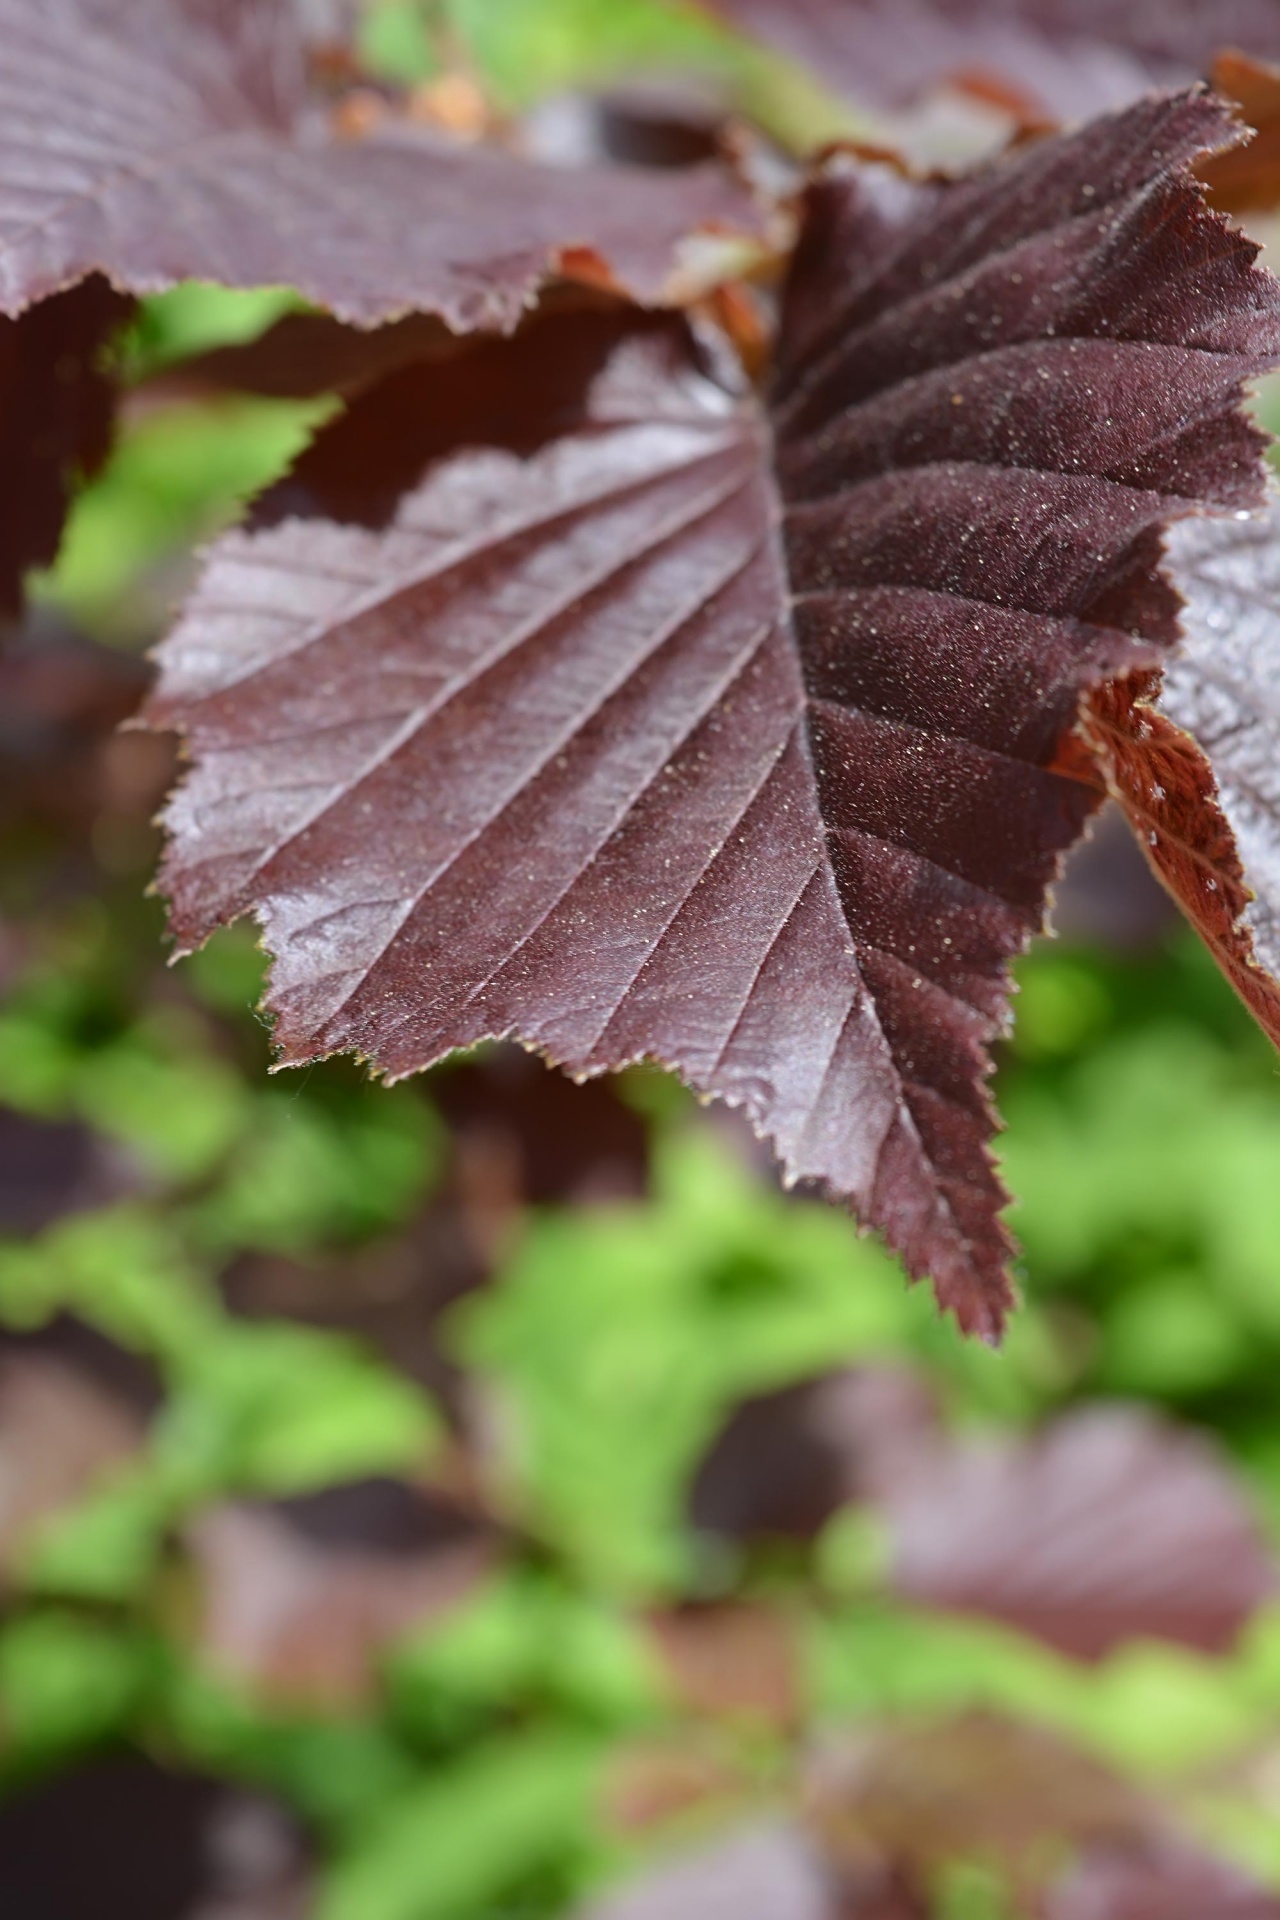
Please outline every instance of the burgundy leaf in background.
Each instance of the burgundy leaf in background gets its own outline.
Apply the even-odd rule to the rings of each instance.
[[[442,1618],[482,1586],[496,1559],[493,1544],[479,1527],[401,1528],[396,1538],[310,1537],[284,1510],[246,1505],[213,1507],[191,1525],[189,1542],[199,1594],[201,1656],[212,1668],[274,1703],[343,1712],[366,1708],[376,1696],[380,1658],[392,1641]],[[352,1501],[377,1508],[378,1490],[353,1488]],[[426,1503],[407,1488],[400,1489],[397,1504]]]
[[[350,398],[391,373],[422,358],[453,358],[464,344],[436,316],[414,314],[367,331],[353,328],[322,312],[288,313],[252,341],[217,347],[158,372],[144,386],[144,392],[158,395],[230,391],[252,393],[274,398],[308,398],[331,393]]]
[[[1034,1900],[1062,1847],[1128,1851],[1150,1843],[1155,1822],[1147,1801],[1096,1758],[1048,1731],[982,1711],[944,1720],[897,1719],[837,1736],[810,1764],[806,1801],[812,1827],[840,1874],[853,1877],[878,1863],[913,1885],[928,1884],[942,1867],[957,1860],[979,1860],[998,1868],[1011,1884],[1010,1911],[1022,1915],[1040,1911]]]
[[[132,872],[139,887],[156,861],[154,817],[175,772],[171,744],[141,733],[116,731],[137,708],[150,679],[145,661],[90,641],[43,610],[29,617],[0,652],[0,819],[6,849],[42,848],[38,890],[45,901],[101,884],[104,864],[113,863],[115,873]]]
[[[41,1523],[77,1504],[141,1452],[146,1425],[123,1399],[107,1391],[80,1369],[44,1354],[11,1352],[0,1357],[0,1575],[12,1576]]]
[[[1035,1441],[963,1445],[925,1465],[884,1503],[894,1545],[894,1583],[901,1594],[936,1607],[996,1617],[1078,1658],[1093,1659],[1134,1638],[1161,1637],[1215,1653],[1228,1650],[1247,1621],[1276,1592],[1275,1572],[1257,1524],[1226,1465],[1197,1436],[1166,1427],[1143,1413],[1102,1409],[1068,1416]]]
[[[1078,120],[1134,100],[1154,85],[1178,85],[1206,73],[1217,50],[1232,46],[1255,56],[1280,60],[1280,11],[1271,0],[1056,0],[712,0],[737,23],[810,66],[830,85],[869,107],[898,106],[949,83],[1052,119]]]
[[[24,577],[29,570],[50,564],[57,555],[72,487],[77,480],[94,475],[110,449],[114,419],[115,386],[100,360],[109,339],[129,315],[131,303],[96,277],[14,319],[0,319],[0,557],[0,616],[15,617],[21,609]]]
[[[642,1119],[605,1080],[576,1086],[517,1047],[489,1049],[481,1058],[461,1063],[433,1082],[433,1098],[450,1127],[455,1159],[474,1160],[486,1152],[504,1162],[516,1205],[584,1205],[644,1197],[648,1191],[649,1141]]]
[[[1151,102],[951,187],[845,164],[815,188],[786,306],[772,410],[712,379],[681,323],[624,313],[558,314],[461,359],[409,369],[356,402],[303,459],[274,509],[317,515],[224,540],[167,648],[150,723],[187,734],[195,771],[172,805],[165,883],[182,949],[243,913],[258,915],[276,960],[269,1000],[285,1062],[350,1048],[398,1076],[489,1036],[515,1035],[579,1074],[652,1057],[747,1112],[789,1174],[853,1204],[968,1327],[997,1337],[1010,1299],[1002,1190],[991,1165],[986,1045],[1006,1024],[1007,965],[1042,923],[1046,888],[1099,798],[1093,786],[1049,770],[1084,688],[1152,660],[1173,631],[1173,598],[1152,572],[1160,529],[1188,511],[1252,504],[1260,495],[1260,437],[1237,410],[1240,383],[1280,351],[1280,296],[1244,239],[1206,211],[1181,162],[1237,136],[1224,108],[1196,94]]]
[[[800,1650],[794,1628],[782,1609],[753,1604],[692,1605],[655,1614],[649,1622],[649,1636],[672,1698],[700,1719],[724,1719],[779,1731],[799,1726],[804,1711]]]
[[[745,1401],[735,1410],[700,1463],[689,1490],[689,1517],[698,1530],[740,1540],[813,1539],[839,1509],[852,1501],[885,1497],[942,1444],[941,1412],[932,1389],[922,1376],[903,1368],[865,1366],[798,1383]]]
[[[701,228],[751,230],[757,225],[748,195],[718,166],[691,169],[677,184],[636,169],[540,169],[499,151],[451,144],[408,126],[361,143],[336,139],[306,97],[304,47],[284,0],[0,0],[0,97],[6,135],[0,161],[0,312],[12,315],[96,270],[132,293],[154,292],[190,277],[241,287],[286,284],[347,319],[367,326],[417,308],[441,315],[455,328],[513,325],[539,283],[561,267],[619,284],[643,299],[659,299],[674,286],[678,243]]]
[[[0,1103],[0,1235],[36,1234],[67,1215],[105,1205],[137,1185],[138,1176],[127,1155],[78,1121],[53,1121],[32,1116]]]
[[[1229,1866],[1181,1848],[1167,1847],[1144,1852],[1101,1855],[1082,1864],[1049,1901],[1046,1920],[1280,1920],[1280,1898]]]

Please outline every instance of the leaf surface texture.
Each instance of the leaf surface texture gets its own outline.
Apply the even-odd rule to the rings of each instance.
[[[814,189],[785,307],[776,383],[769,406],[715,378],[682,321],[626,312],[549,315],[509,341],[392,374],[324,432],[265,515],[278,523],[225,540],[166,650],[151,722],[184,730],[196,766],[172,807],[165,884],[183,947],[244,912],[257,914],[276,959],[270,1000],[285,1061],[351,1048],[397,1076],[492,1035],[514,1035],[579,1075],[650,1057],[747,1111],[793,1178],[853,1204],[969,1328],[995,1338],[1011,1299],[1002,1189],[991,1165],[987,1045],[1006,1023],[1007,964],[1042,922],[1046,889],[1098,800],[1097,787],[1051,765],[1085,688],[1153,661],[1172,629],[1172,595],[1154,570],[1162,527],[1205,504],[1233,508],[1259,495],[1259,437],[1236,408],[1240,383],[1280,349],[1278,297],[1247,242],[1205,211],[1182,163],[1233,134],[1223,109],[1198,94],[1150,102],[955,186],[908,184],[890,171],[841,166]]]
[[[757,224],[748,195],[717,165],[691,170],[678,185],[636,169],[541,169],[500,150],[454,144],[405,125],[374,140],[339,140],[306,94],[304,52],[290,7],[277,0],[0,0],[0,113],[0,311],[11,315],[95,271],[130,293],[151,293],[192,278],[238,287],[286,284],[348,321],[367,326],[414,309],[438,314],[456,329],[511,326],[541,282],[568,260],[644,299],[661,299],[673,283],[679,242],[702,227],[750,230]]]

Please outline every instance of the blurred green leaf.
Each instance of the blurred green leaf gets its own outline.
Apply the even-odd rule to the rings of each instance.
[[[661,1711],[665,1688],[653,1654],[630,1619],[609,1604],[577,1592],[541,1571],[522,1569],[492,1580],[458,1613],[401,1646],[389,1662],[387,1682],[395,1719],[414,1739],[435,1746],[478,1736],[500,1725],[517,1705],[526,1711],[550,1708],[603,1728],[642,1724]]]
[[[427,1462],[440,1436],[437,1418],[423,1391],[339,1336],[279,1323],[249,1326],[227,1322],[198,1348],[185,1352],[179,1373],[181,1385],[158,1426],[155,1446],[193,1497],[225,1490],[285,1495],[371,1474],[418,1470]]]
[[[12,1621],[0,1633],[0,1763],[8,1770],[15,1761],[28,1766],[96,1743],[124,1729],[151,1677],[151,1655],[145,1640],[122,1626],[82,1619],[68,1613],[51,1611]]]
[[[265,1709],[197,1666],[179,1665],[172,1672],[164,1703],[168,1735],[196,1764],[282,1795],[309,1822],[331,1837],[360,1830],[403,1795],[418,1776],[410,1756],[384,1726],[373,1719],[278,1713]]]
[[[135,420],[123,434],[102,476],[75,501],[57,565],[32,585],[36,599],[60,609],[88,632],[116,642],[151,637],[188,573],[187,550],[234,521],[248,499],[282,474],[333,408],[329,401],[291,401],[227,395],[203,402],[163,406]],[[176,560],[179,569],[167,586],[157,571]]]
[[[424,1197],[441,1158],[441,1128],[431,1108],[415,1088],[379,1089],[367,1083],[358,1097],[333,1108],[303,1097],[308,1082],[302,1077],[291,1090],[287,1082],[257,1095],[251,1121],[222,1181],[192,1215],[201,1242],[216,1253],[244,1247],[296,1255],[314,1247],[361,1240],[400,1223]]]
[[[38,1528],[22,1557],[20,1569],[23,1590],[87,1603],[120,1604],[140,1595],[155,1572],[174,1504],[162,1470],[152,1458],[122,1470],[82,1504],[53,1516]]]
[[[74,1107],[90,1124],[136,1149],[160,1178],[184,1183],[211,1173],[244,1130],[252,1111],[252,1096],[243,1080],[230,1065],[206,1052],[198,1028],[184,1036],[181,1021],[170,1018],[132,1029],[115,1043],[82,1058],[76,1076]]]
[[[738,1400],[855,1360],[934,1354],[958,1382],[986,1383],[1006,1405],[1027,1393],[1023,1382],[982,1349],[961,1350],[923,1289],[907,1290],[900,1268],[838,1211],[774,1194],[745,1173],[703,1127],[672,1130],[658,1145],[655,1200],[646,1207],[542,1217],[499,1290],[463,1309],[456,1320],[458,1352],[498,1382],[511,1463],[512,1495],[527,1521],[579,1563],[587,1577],[635,1591],[663,1590],[690,1578],[692,1548],[681,1520],[685,1487],[702,1451]]]
[[[12,1325],[26,1328],[44,1325],[59,1311],[73,1311],[124,1345],[180,1369],[187,1355],[201,1352],[219,1324],[216,1303],[189,1263],[171,1229],[139,1207],[123,1206],[66,1220],[28,1244],[0,1244],[0,1314]]]
[[[365,49],[377,70],[399,80],[423,79],[460,50],[506,110],[519,113],[550,95],[652,77],[681,76],[709,83],[730,104],[797,152],[868,130],[867,124],[842,98],[827,92],[808,70],[747,38],[694,0],[386,0],[374,8],[365,31]]]
[[[358,1843],[336,1861],[320,1904],[319,1920],[453,1920],[464,1915],[521,1911],[515,1900],[523,1883],[541,1873],[564,1874],[566,1892],[601,1846],[594,1836],[594,1792],[601,1751],[591,1740],[558,1734],[529,1734],[508,1738],[410,1790],[371,1821]]]
[[[144,299],[120,347],[121,372],[125,380],[134,384],[186,358],[221,346],[244,343],[257,337],[285,314],[305,306],[297,294],[288,288],[232,289],[205,282],[188,282]]]

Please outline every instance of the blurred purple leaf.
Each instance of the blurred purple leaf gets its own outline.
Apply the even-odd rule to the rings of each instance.
[[[1065,1417],[1033,1441],[968,1442],[926,1467],[884,1503],[894,1545],[894,1582],[901,1595],[936,1608],[987,1615],[1017,1627],[1080,1659],[1096,1659],[1129,1640],[1156,1636],[1211,1652],[1224,1652],[1276,1589],[1275,1568],[1255,1517],[1229,1468],[1206,1441],[1136,1410],[1094,1408]]]

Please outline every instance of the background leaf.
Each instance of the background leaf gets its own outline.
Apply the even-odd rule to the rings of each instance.
[[[197,0],[145,0],[141,8],[98,7],[95,0],[58,0],[35,15],[21,0],[8,0],[0,15],[6,46],[3,80],[10,124],[11,173],[0,177],[0,310],[13,314],[97,270],[121,288],[148,294],[194,278],[240,288],[286,286],[366,327],[416,308],[442,315],[454,328],[511,326],[539,285],[576,252],[600,276],[655,300],[671,285],[676,243],[704,226],[751,235],[756,223],[749,198],[721,168],[695,170],[678,196],[638,171],[592,174],[538,169],[493,149],[471,149],[406,125],[398,137],[346,142],[303,131],[306,103],[303,48],[287,6],[263,3],[202,12]]]

